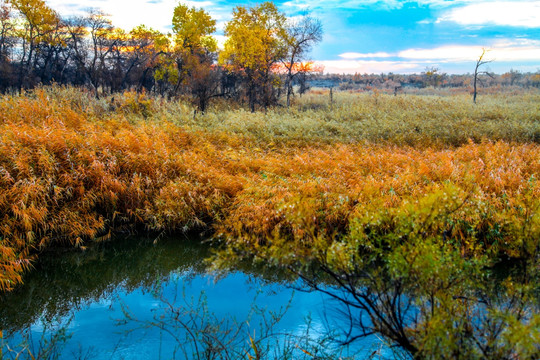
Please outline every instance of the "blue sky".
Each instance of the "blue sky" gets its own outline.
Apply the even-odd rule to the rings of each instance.
[[[315,47],[311,55],[312,59],[324,65],[325,72],[344,73],[379,73],[383,72],[406,73],[420,73],[427,68],[436,67],[447,73],[464,73],[473,71],[475,60],[484,48],[489,49],[487,57],[494,62],[488,64],[492,72],[503,73],[511,69],[535,72],[540,70],[540,1],[434,0],[403,1],[393,0],[287,0],[274,1],[279,9],[291,17],[297,16],[307,11],[321,20],[325,31],[323,41]],[[86,0],[84,4],[62,0],[47,0],[48,4],[65,16],[89,7],[99,8],[110,14],[115,25],[128,29],[142,23],[167,32],[170,28],[172,12],[178,1],[174,0]],[[230,19],[233,8],[238,5],[254,6],[259,2],[247,1],[204,0],[200,1],[182,1],[187,5],[205,8],[218,22],[217,40],[223,41],[223,26]]]

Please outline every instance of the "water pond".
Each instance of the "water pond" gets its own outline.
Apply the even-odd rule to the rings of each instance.
[[[312,351],[314,344],[324,342],[328,351],[348,355],[355,353],[360,359],[382,348],[381,342],[375,336],[355,343],[354,348],[343,348],[331,343],[331,332],[340,328],[339,314],[333,310],[333,300],[321,293],[297,291],[277,274],[269,274],[248,266],[217,279],[206,271],[204,259],[209,255],[209,246],[183,238],[162,239],[156,242],[130,238],[123,241],[101,244],[85,251],[57,251],[45,254],[26,277],[24,285],[11,293],[0,295],[0,326],[2,330],[2,355],[7,358],[30,358],[37,355],[46,358],[133,359],[210,358],[215,355],[219,358],[245,358],[259,350],[280,359],[285,354],[305,355]]]

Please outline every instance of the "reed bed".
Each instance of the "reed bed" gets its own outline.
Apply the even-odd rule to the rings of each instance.
[[[330,107],[326,95],[309,95],[297,101],[291,109],[278,108],[264,113],[248,113],[239,106],[217,102],[205,115],[197,114],[186,101],[173,101],[132,93],[96,100],[86,93],[73,88],[49,87],[18,96],[3,96],[0,101],[0,290],[11,290],[43,249],[56,246],[85,247],[88,243],[107,240],[117,232],[185,232],[204,229],[227,241],[263,242],[276,236],[303,241],[309,232],[335,237],[352,231],[351,226],[402,235],[414,230],[415,224],[430,224],[423,230],[457,241],[464,254],[489,251],[525,258],[537,251],[540,234],[540,94],[530,93],[509,96],[489,95],[474,107],[468,98],[458,95],[450,97],[370,94],[340,94]]]

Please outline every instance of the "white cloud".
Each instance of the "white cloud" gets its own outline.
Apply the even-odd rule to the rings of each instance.
[[[282,6],[286,8],[290,8],[299,10],[318,9],[334,9],[338,8],[343,9],[350,9],[375,8],[389,10],[402,8],[405,3],[416,3],[421,6],[426,6],[444,8],[484,2],[486,3],[493,2],[493,0],[291,0],[283,3]]]
[[[86,10],[90,8],[94,8],[99,9],[110,15],[110,18],[114,26],[122,28],[129,31],[134,27],[143,24],[161,31],[166,32],[170,31],[174,9],[178,4],[179,0],[115,0],[111,1],[103,0],[90,0],[83,3],[79,3],[75,2],[69,3],[64,0],[47,0],[47,4],[63,16],[78,15],[84,15]],[[203,8],[210,13],[211,16],[218,21],[225,16],[221,10],[231,13],[231,9],[222,9],[216,6],[215,2],[206,0],[200,1],[190,1],[182,0],[181,2],[190,7]]]
[[[450,10],[437,20],[440,21],[449,21],[457,23],[461,25],[493,25],[523,27],[536,28],[540,27],[540,1],[495,1],[491,2],[474,3]]]
[[[472,63],[476,61],[482,52],[482,47],[478,46],[454,45],[448,45],[434,48],[420,49],[406,49],[394,54],[383,53],[365,54],[352,52],[341,54],[342,60],[335,60],[319,61],[318,63],[324,66],[326,73],[378,73],[382,72],[409,73],[417,73],[424,71],[426,67],[433,66],[439,67],[446,71],[450,70],[460,72]],[[540,63],[540,40],[520,39],[501,39],[485,47],[488,51],[484,60],[494,60],[492,64],[501,69],[506,68],[511,63],[515,63],[510,67],[532,70],[526,67],[535,62]],[[372,60],[361,60],[365,58],[376,58],[393,57],[397,59],[392,61],[371,59]],[[534,70],[538,68],[533,66]]]
[[[538,61],[540,64],[540,47],[529,46],[527,47],[515,47],[499,48],[493,49],[491,55],[494,60],[507,61]]]
[[[319,9],[323,8],[328,9],[333,9],[337,8],[346,9],[359,9],[369,7],[375,7],[387,9],[392,9],[401,8],[404,2],[397,0],[343,0],[292,0],[283,3],[282,6],[289,8],[295,8],[300,10],[313,9]]]
[[[446,46],[429,49],[408,49],[397,53],[400,58],[419,61],[424,60],[424,61],[435,60],[441,62],[455,62],[476,60],[482,52],[482,48],[478,46],[465,46],[456,45],[452,46]],[[488,58],[498,61],[540,61],[540,41],[528,40],[501,40],[488,47]]]
[[[394,56],[386,52],[368,53],[347,52],[346,52],[339,55],[339,57],[343,58],[344,59],[352,59],[371,58],[386,58]]]
[[[445,46],[429,49],[409,49],[398,52],[398,57],[407,59],[424,60],[437,60],[460,61],[470,60],[478,57],[481,52],[481,48],[474,46]]]
[[[390,72],[401,73],[412,73],[416,72],[423,67],[415,63],[409,62],[387,61],[378,61],[372,60],[368,61],[364,60],[328,60],[324,61],[316,61],[317,64],[324,66],[324,73],[344,73],[348,74],[361,73],[386,73]]]

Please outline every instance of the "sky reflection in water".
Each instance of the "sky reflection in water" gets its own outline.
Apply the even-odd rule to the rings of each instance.
[[[161,315],[168,304],[201,312],[199,298],[205,302],[208,313],[218,319],[233,319],[238,324],[244,324],[244,341],[248,341],[247,333],[256,338],[260,335],[261,315],[249,316],[255,305],[267,312],[278,312],[291,304],[274,330],[281,333],[300,335],[305,331],[309,317],[312,332],[323,337],[328,327],[325,316],[332,318],[336,314],[330,310],[334,304],[329,298],[318,293],[299,292],[278,283],[280,278],[248,269],[231,273],[218,281],[212,276],[205,273],[202,261],[208,254],[208,248],[197,242],[174,239],[160,241],[157,245],[147,241],[134,245],[132,240],[101,246],[83,253],[52,254],[45,257],[25,281],[25,285],[13,293],[0,296],[0,325],[4,331],[18,333],[9,339],[12,346],[18,343],[21,329],[29,329],[36,344],[44,334],[50,334],[50,324],[67,323],[67,333],[71,336],[63,347],[61,359],[88,356],[93,359],[143,359],[172,358],[176,349],[178,359],[185,355],[176,348],[178,344],[174,338],[158,328],[145,326]],[[367,354],[379,347],[377,339],[373,338],[355,345]],[[128,312],[136,321],[126,321],[124,310]]]

